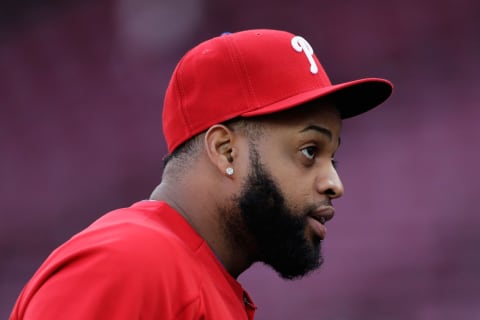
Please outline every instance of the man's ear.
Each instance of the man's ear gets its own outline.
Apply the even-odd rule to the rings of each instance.
[[[233,162],[236,156],[235,139],[235,133],[224,125],[216,124],[208,129],[205,135],[205,141],[206,149],[208,156],[211,161],[218,169],[221,173],[225,175],[227,168],[233,168],[234,166]]]

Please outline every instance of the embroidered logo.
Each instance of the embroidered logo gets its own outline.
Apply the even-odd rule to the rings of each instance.
[[[318,73],[318,67],[314,59],[313,53],[313,49],[309,43],[308,44],[307,40],[300,36],[296,36],[291,39],[291,44],[295,51],[299,52],[299,53],[303,51],[303,52],[307,58],[310,64],[310,71],[313,75]]]

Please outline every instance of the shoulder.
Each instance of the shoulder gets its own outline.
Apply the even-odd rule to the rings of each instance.
[[[160,206],[136,206],[113,211],[105,215],[90,226],[75,236],[57,250],[56,255],[67,257],[85,256],[96,257],[102,262],[108,264],[118,264],[118,269],[127,271],[132,269],[144,271],[146,277],[153,268],[157,277],[161,269],[163,274],[170,272],[180,272],[185,264],[195,259],[193,248],[203,241],[187,223],[175,212],[168,208]]]
[[[160,312],[161,318],[170,319],[166,315],[174,315],[183,310],[197,312],[201,278],[201,270],[196,269],[195,256],[184,237],[179,236],[175,226],[170,226],[168,218],[163,222],[148,210],[134,208],[116,210],[104,216],[61,246],[51,254],[24,289],[21,304],[39,312],[53,312],[44,308],[60,303],[67,310],[77,310],[83,308],[85,312],[100,313],[104,309],[114,313],[118,309],[124,313],[135,317],[146,312],[151,314]],[[187,233],[191,232],[186,225],[179,228],[187,228]],[[83,314],[87,318],[92,314]]]

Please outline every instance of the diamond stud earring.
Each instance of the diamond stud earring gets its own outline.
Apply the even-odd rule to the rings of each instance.
[[[234,173],[234,169],[231,167],[227,167],[225,171],[228,176],[232,176]]]

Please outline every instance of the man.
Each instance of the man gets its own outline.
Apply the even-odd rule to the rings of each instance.
[[[185,55],[175,69],[165,96],[163,115],[163,129],[169,152],[161,182],[148,200],[108,213],[53,252],[22,291],[11,315],[11,320],[30,319],[252,319],[256,306],[235,278],[256,262],[264,262],[286,279],[302,277],[322,264],[320,246],[326,235],[325,223],[335,215],[332,200],[342,196],[343,187],[334,165],[334,156],[340,144],[341,120],[364,112],[382,103],[391,94],[392,86],[388,80],[370,78],[332,85],[308,42],[302,37],[278,30],[250,30],[221,36],[200,44]]]

